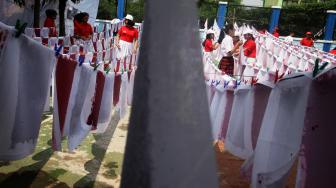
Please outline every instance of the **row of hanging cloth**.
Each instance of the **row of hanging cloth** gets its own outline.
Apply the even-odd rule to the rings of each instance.
[[[263,81],[271,80],[272,79],[277,80],[285,75],[297,72],[313,71],[317,59],[319,59],[319,66],[330,66],[336,63],[336,57],[333,55],[314,48],[309,48],[297,45],[289,44],[279,39],[268,33],[262,34],[254,30],[254,34],[257,45],[257,55],[255,64],[244,63],[245,59],[243,55],[235,56],[235,66],[238,70],[235,78],[240,79],[246,83],[256,81],[256,80]],[[208,54],[205,54],[203,58],[204,70],[206,78],[216,77],[224,73],[217,69],[213,70],[208,70],[213,66],[211,66],[216,58],[212,57]],[[243,31],[245,27],[239,28],[239,30]]]
[[[75,150],[90,132],[100,133],[104,133],[111,120],[112,114],[112,110],[115,108],[119,110],[121,119],[125,116],[128,106],[131,105],[133,92],[134,76],[135,72],[133,68],[128,71],[120,71],[120,63],[114,71],[103,71],[103,65],[95,70],[90,64],[84,63],[81,66],[78,62],[64,56],[60,56],[58,60],[55,71],[54,82],[55,89],[54,100],[53,146],[54,150],[61,151],[61,137],[68,137],[68,150]]]
[[[277,39],[268,39],[268,35],[259,35],[256,40],[260,44],[259,49],[265,48],[274,53],[277,44],[290,52],[282,61],[287,63],[293,53],[311,58],[314,62],[310,61],[311,67],[307,70],[296,70],[279,73],[276,69],[276,75],[260,78],[256,73],[254,78],[246,76],[242,79],[233,78],[223,73],[211,62],[206,62],[205,73],[212,128],[213,139],[224,141],[226,149],[235,156],[245,160],[240,173],[251,181],[251,187],[284,187],[290,170],[297,160],[296,187],[336,187],[336,181],[333,175],[333,168],[336,164],[336,152],[329,148],[330,143],[336,143],[336,139],[332,134],[334,133],[333,108],[336,104],[333,99],[336,93],[336,71],[334,57],[315,49],[285,44],[279,45],[282,41],[275,43]],[[260,65],[262,66],[268,63],[266,57]],[[265,39],[263,44],[258,41],[258,37]],[[273,43],[273,47],[266,43]]]
[[[54,150],[60,150],[61,137],[68,136],[69,142],[68,148],[72,150],[76,148],[89,132],[103,133],[106,129],[111,118],[111,112],[115,107],[119,110],[121,118],[125,116],[127,108],[132,102],[136,55],[128,56],[121,60],[114,59],[112,63],[106,64],[102,61],[93,63],[85,60],[89,52],[85,54],[75,50],[70,54],[63,54],[63,45],[57,46],[53,49],[40,44],[22,32],[18,35],[18,30],[0,23],[0,53],[1,79],[0,84],[7,92],[0,92],[1,97],[0,102],[6,110],[0,116],[0,121],[3,125],[0,132],[3,143],[0,148],[0,160],[7,161],[21,159],[33,153],[38,136],[41,123],[41,118],[45,104],[48,98],[49,88],[52,84],[54,103],[54,119],[52,135],[52,141]]]
[[[334,98],[336,91],[336,68],[333,66],[325,70],[318,72],[316,76],[311,72],[307,73],[295,73],[286,76],[274,85],[259,83],[252,85],[241,84],[235,89],[225,88],[222,83],[208,89],[212,97],[209,97],[213,139],[224,141],[225,147],[229,152],[245,161],[241,169],[242,175],[251,180],[252,187],[283,187],[288,179],[288,174],[291,168],[297,168],[296,181],[296,187],[336,187],[336,182],[333,173],[336,162],[336,152],[330,148],[330,144],[335,142],[335,123],[333,119],[333,109],[336,104]]]

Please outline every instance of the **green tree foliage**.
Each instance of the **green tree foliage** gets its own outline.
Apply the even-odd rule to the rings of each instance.
[[[117,13],[116,6],[116,1],[112,0],[100,0],[98,11],[97,17],[98,19],[111,20],[115,18],[116,18]]]
[[[135,1],[131,3],[127,3],[126,9],[126,13],[129,14],[133,15],[136,22],[142,22],[144,18],[144,6],[145,0],[137,0],[139,1]]]
[[[280,31],[282,35],[286,35],[293,30],[296,34],[296,36],[304,36],[305,31],[310,31],[316,33],[324,27],[326,23],[327,10],[334,10],[336,6],[336,1],[333,2],[304,4],[298,5],[293,5],[285,6],[281,11],[280,19],[279,21]],[[336,30],[334,33],[334,41],[336,38]],[[320,39],[323,35],[319,37]]]

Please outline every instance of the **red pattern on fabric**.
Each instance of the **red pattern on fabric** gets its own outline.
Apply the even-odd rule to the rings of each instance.
[[[117,105],[119,101],[121,82],[121,75],[115,75],[114,85],[113,98],[113,105],[115,106]]]
[[[63,134],[64,124],[66,118],[67,110],[68,105],[72,87],[73,80],[77,63],[78,62],[68,59],[67,59],[60,57],[58,60],[55,73],[56,87],[57,96],[57,100],[59,116],[59,121],[61,133]]]
[[[35,31],[35,35],[36,37],[40,37],[40,30],[42,29],[38,28],[35,28],[34,31]]]
[[[87,120],[87,124],[92,126],[91,128],[92,130],[96,130],[97,128],[98,121],[101,104],[104,88],[105,82],[105,78],[104,74],[100,71],[98,71],[97,76],[96,82],[95,95],[94,95],[92,104],[91,113],[88,118]]]
[[[0,30],[0,55],[2,51],[2,50],[5,46],[5,43],[7,38],[8,32],[4,30]]]

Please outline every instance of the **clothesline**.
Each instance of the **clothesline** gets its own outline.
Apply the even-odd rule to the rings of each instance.
[[[286,44],[272,37],[268,34],[262,35],[255,33],[257,46],[257,66],[251,66],[251,70],[255,71],[250,84],[245,81],[240,82],[217,69],[210,58],[204,58],[204,69],[211,119],[213,138],[215,142],[219,140],[224,142],[226,150],[245,161],[241,168],[241,173],[247,178],[251,180],[251,187],[255,188],[266,187],[282,187],[287,180],[287,174],[298,159],[296,181],[296,187],[304,187],[308,185],[312,187],[336,185],[335,179],[325,174],[334,174],[332,166],[336,164],[333,150],[322,145],[335,142],[334,134],[336,130],[332,116],[333,109],[336,104],[333,98],[336,94],[336,66],[333,58],[322,58],[325,54],[319,51]],[[245,61],[239,55],[235,63]],[[280,47],[281,52],[276,53],[276,44]],[[293,48],[298,48],[297,53],[293,53]],[[304,56],[308,60],[302,61]],[[310,65],[307,70],[305,65]],[[314,63],[320,59],[320,63]],[[265,71],[260,70],[265,67]],[[302,60],[298,61],[298,57]]]

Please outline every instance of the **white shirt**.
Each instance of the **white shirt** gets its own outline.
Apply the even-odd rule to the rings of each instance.
[[[233,42],[233,41],[232,37],[226,34],[221,44],[221,55],[224,57],[231,56],[233,55],[229,55],[228,52],[232,51],[234,47]]]
[[[293,38],[292,36],[288,36],[285,38],[285,42],[290,43],[292,43],[294,39]]]

